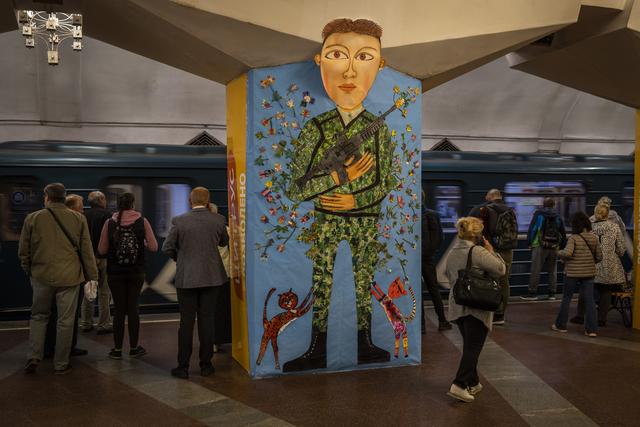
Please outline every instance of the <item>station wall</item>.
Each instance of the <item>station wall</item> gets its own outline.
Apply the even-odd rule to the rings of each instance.
[[[44,51],[27,50],[18,31],[0,34],[0,103],[0,141],[49,139],[93,142],[183,144],[205,130],[220,141],[226,142],[225,103],[225,86],[96,40],[86,37],[83,51],[75,54],[68,45],[61,46],[61,64],[55,67],[47,66]],[[496,151],[519,152],[555,151],[563,153],[630,154],[634,146],[635,113],[633,109],[508,68],[507,59],[501,58],[425,93],[423,99],[422,146],[426,151],[446,137],[463,151]]]

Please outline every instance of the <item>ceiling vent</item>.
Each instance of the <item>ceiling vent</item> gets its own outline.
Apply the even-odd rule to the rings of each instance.
[[[222,142],[205,131],[204,131],[186,143],[185,145],[204,146],[225,146]]]
[[[429,151],[436,151],[453,152],[457,152],[462,151],[454,144],[447,138],[444,138],[433,146]]]

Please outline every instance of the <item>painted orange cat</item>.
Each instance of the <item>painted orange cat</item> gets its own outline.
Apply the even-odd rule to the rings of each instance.
[[[398,276],[389,286],[388,293],[386,295],[374,281],[370,290],[372,294],[380,304],[384,311],[394,331],[395,341],[395,348],[394,357],[397,358],[399,354],[399,343],[401,337],[403,343],[404,357],[408,357],[408,344],[407,323],[413,320],[416,314],[417,305],[413,289],[409,285],[409,292],[413,301],[412,311],[408,316],[404,316],[392,300],[407,294],[403,283]]]
[[[281,309],[287,310],[276,315],[270,320],[267,319],[267,308],[269,299],[276,290],[276,288],[271,288],[265,300],[263,315],[263,319],[264,333],[261,342],[260,351],[255,364],[260,365],[267,349],[269,343],[271,343],[274,355],[276,369],[280,369],[278,351],[277,337],[286,327],[309,311],[313,305],[312,291],[310,291],[298,307],[298,295],[291,290],[278,295],[278,304]]]

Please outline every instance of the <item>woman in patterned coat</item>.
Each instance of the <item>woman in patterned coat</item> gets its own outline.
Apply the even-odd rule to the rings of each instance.
[[[626,282],[625,273],[620,258],[625,252],[625,247],[623,235],[618,225],[608,219],[609,213],[609,208],[605,205],[598,205],[595,209],[595,215],[596,221],[593,225],[593,231],[598,237],[602,246],[603,256],[603,260],[596,266],[597,272],[595,280],[596,288],[596,294],[599,295],[598,312],[598,318],[600,326],[605,326],[607,314],[609,310],[611,301],[611,292],[613,287],[620,287]]]

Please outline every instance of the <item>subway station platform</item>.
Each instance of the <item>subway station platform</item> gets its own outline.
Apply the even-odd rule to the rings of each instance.
[[[427,334],[423,336],[423,361],[421,366],[319,375],[302,375],[253,380],[233,361],[227,347],[215,356],[216,375],[203,379],[194,368],[189,380],[174,379],[168,372],[175,364],[178,320],[175,315],[146,316],[141,327],[141,342],[150,352],[145,358],[117,361],[106,358],[113,337],[81,332],[78,346],[89,350],[89,355],[72,359],[73,372],[55,377],[50,360],[43,362],[34,376],[23,374],[28,335],[27,322],[0,323],[0,425],[15,426],[195,426],[206,425],[229,426],[347,426],[401,425],[430,426],[628,426],[640,424],[640,408],[637,404],[640,380],[640,332],[625,328],[618,312],[610,312],[608,327],[600,328],[598,339],[584,337],[581,326],[570,324],[568,334],[555,333],[549,328],[559,308],[559,301],[524,303],[513,301],[509,307],[506,326],[494,328],[481,355],[479,368],[484,390],[472,404],[459,403],[445,395],[457,368],[461,341],[457,329],[442,333],[437,332],[434,311],[428,308]]]

